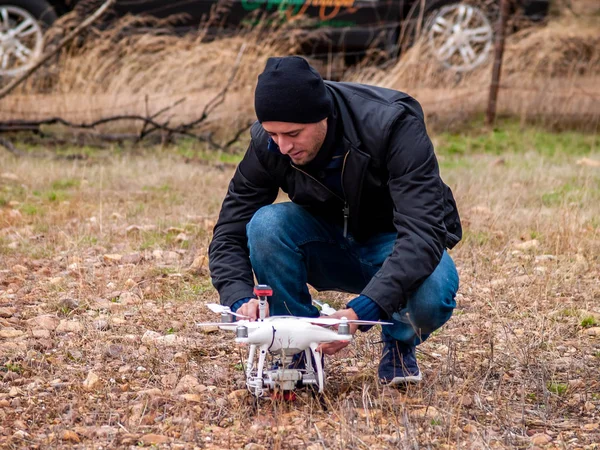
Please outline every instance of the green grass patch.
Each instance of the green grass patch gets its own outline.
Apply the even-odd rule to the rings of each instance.
[[[29,216],[43,215],[43,210],[38,206],[34,204],[30,203],[25,203],[21,205],[20,206],[20,211],[25,214]]]
[[[200,283],[190,285],[189,288],[191,292],[193,295],[197,295],[201,294],[215,290],[210,280],[206,280]]]
[[[581,187],[569,182],[552,191],[544,194],[543,194],[541,199],[543,205],[549,207],[562,205],[563,203],[582,202],[583,194]]]
[[[166,193],[172,191],[172,187],[169,184],[165,183],[159,186],[144,186],[143,185],[142,190],[146,191],[155,192],[162,192]]]
[[[548,391],[554,394],[558,395],[562,395],[566,393],[568,389],[568,385],[566,383],[552,382],[548,382],[547,387]]]
[[[579,315],[579,310],[575,308],[566,308],[560,311],[560,315],[564,317],[578,317]]]
[[[587,316],[582,319],[581,324],[582,328],[587,328],[594,327],[598,325],[598,322],[596,318],[592,316]]]
[[[6,363],[4,367],[5,371],[9,372],[13,372],[21,374],[23,371],[23,367],[18,364],[10,363]]]
[[[67,194],[63,191],[57,190],[52,190],[47,192],[45,196],[48,201],[53,202],[60,202],[64,201],[68,198]]]
[[[571,131],[556,132],[547,130],[538,126],[521,127],[519,121],[512,119],[499,120],[495,128],[490,130],[483,123],[482,119],[478,119],[470,124],[466,129],[460,132],[444,132],[436,135],[436,152],[441,155],[466,155],[476,153],[483,153],[499,155],[509,153],[520,153],[535,152],[545,156],[572,155],[580,156],[589,154],[600,147],[600,134]]]
[[[467,229],[463,231],[463,241],[465,244],[467,243],[481,247],[487,244],[493,240],[494,236],[490,233],[484,231],[472,230]]]
[[[177,143],[177,153],[185,158],[201,160],[217,163],[233,164],[237,164],[242,160],[244,153],[243,151],[228,152],[218,151],[207,149],[206,145],[200,144],[196,141],[191,139],[183,139]]]
[[[61,180],[57,180],[52,183],[52,189],[55,190],[66,190],[79,187],[80,185],[80,180],[72,179],[59,179]]]

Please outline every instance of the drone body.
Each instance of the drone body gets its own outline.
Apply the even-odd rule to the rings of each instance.
[[[270,391],[291,391],[298,386],[316,386],[319,392],[323,392],[325,380],[321,354],[315,351],[321,343],[352,340],[349,323],[369,325],[386,323],[368,321],[341,319],[324,317],[312,318],[288,316],[265,317],[266,296],[273,294],[269,286],[259,285],[254,289],[260,304],[260,319],[256,321],[243,320],[233,321],[235,317],[245,317],[231,311],[226,307],[215,304],[206,305],[214,312],[221,313],[221,322],[197,324],[200,326],[212,326],[217,325],[222,329],[235,332],[235,343],[249,346],[249,351],[246,368],[246,384],[251,393],[260,398]],[[293,356],[305,352],[303,368],[292,365]],[[330,306],[317,303],[327,315],[335,311]],[[268,369],[266,365],[268,355],[273,356]],[[337,325],[337,329],[327,328]]]

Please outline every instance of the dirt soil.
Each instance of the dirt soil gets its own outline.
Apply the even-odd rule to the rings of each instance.
[[[216,319],[203,304],[219,300],[207,273],[207,246],[233,166],[185,158],[169,150],[138,153],[97,152],[82,160],[0,157],[0,448],[152,448],[327,449],[506,448],[597,449],[600,442],[600,174],[597,159],[543,154],[523,148],[511,155],[440,156],[443,177],[455,192],[465,227],[465,240],[451,253],[462,277],[457,309],[451,321],[418,349],[424,381],[404,391],[380,387],[376,375],[381,346],[377,329],[359,335],[354,343],[338,355],[326,358],[327,388],[322,398],[303,391],[292,404],[264,398],[257,405],[246,392],[241,364],[243,352],[225,331],[197,329],[195,322]],[[319,298],[340,306],[346,297],[321,292]]]

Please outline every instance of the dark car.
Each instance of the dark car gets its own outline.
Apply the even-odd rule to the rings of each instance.
[[[212,37],[255,25],[260,21],[278,21],[297,29],[304,38],[301,51],[308,56],[320,57],[334,53],[352,57],[362,56],[369,48],[378,47],[392,54],[397,53],[401,42],[409,42],[418,30],[426,33],[436,58],[447,67],[457,71],[469,71],[486,60],[493,42],[493,16],[498,13],[498,0],[225,0],[117,0],[110,17],[119,17],[127,14],[152,16],[158,18],[172,17],[171,25],[176,32],[196,29],[217,11],[219,17],[211,22],[210,33]],[[24,70],[43,53],[43,30],[49,26],[60,16],[72,10],[77,2],[72,0],[0,0],[0,75],[15,75]],[[540,20],[547,14],[549,0],[520,0],[516,11],[533,20]],[[88,6],[99,6],[102,1],[88,2]],[[223,2],[216,9],[217,1]]]

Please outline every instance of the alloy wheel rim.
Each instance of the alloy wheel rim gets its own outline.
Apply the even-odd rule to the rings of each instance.
[[[28,69],[41,56],[43,49],[43,36],[42,29],[36,18],[27,11],[17,6],[0,6],[0,75],[10,76],[14,76]]]
[[[481,9],[475,6],[460,3],[441,8],[432,18],[429,23],[429,43],[436,59],[446,67],[459,72],[464,72],[472,70],[485,62],[489,55],[493,41],[493,30],[489,20]]]

